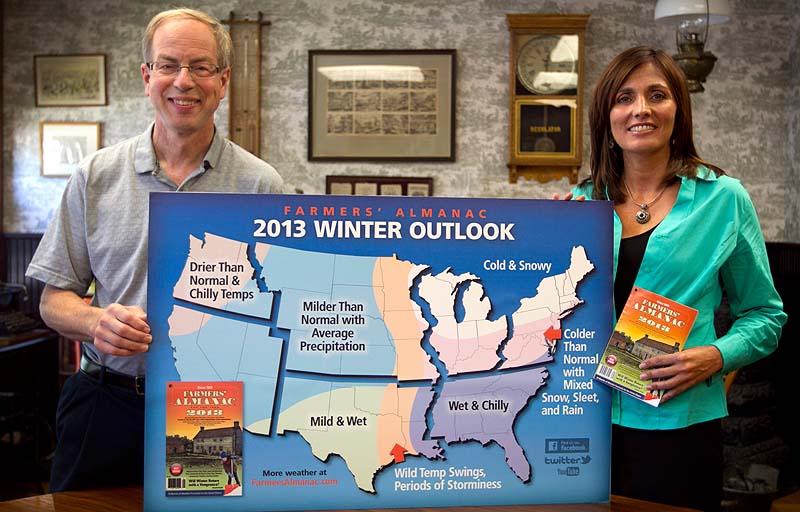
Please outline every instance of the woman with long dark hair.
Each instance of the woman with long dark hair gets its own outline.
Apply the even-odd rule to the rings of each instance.
[[[719,510],[722,494],[722,467],[721,418],[727,415],[724,375],[774,352],[786,315],[772,279],[762,233],[752,201],[741,183],[699,157],[693,142],[691,102],[683,73],[668,53],[648,47],[635,47],[622,52],[609,63],[597,82],[590,105],[591,175],[568,194],[567,198],[610,200],[614,206],[614,244],[615,258],[614,301],[617,318],[634,284],[698,310],[697,319],[682,352],[649,358],[640,365],[642,380],[653,380],[647,388],[664,394],[658,408],[614,391],[612,408],[612,493],[620,495],[708,511]],[[733,323],[729,331],[718,339],[714,327],[714,314],[725,292],[728,297]]]

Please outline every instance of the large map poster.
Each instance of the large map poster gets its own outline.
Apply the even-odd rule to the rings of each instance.
[[[609,499],[610,433],[610,391],[591,379],[612,328],[612,213],[609,203],[514,199],[436,198],[159,193],[150,196],[148,319],[155,337],[147,358],[145,492],[145,511],[247,511],[425,507],[467,505],[601,502]],[[243,421],[213,429],[199,421],[196,435],[166,436],[167,384],[189,382],[193,391],[168,405],[184,415],[212,416],[216,404],[233,397],[212,394],[213,382],[242,382]],[[226,495],[199,495],[169,491],[182,483],[183,464],[208,469],[211,488],[224,487]]]

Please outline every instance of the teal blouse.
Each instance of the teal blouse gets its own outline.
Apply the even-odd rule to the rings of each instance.
[[[717,175],[702,165],[698,170],[698,178],[682,178],[676,204],[651,235],[634,284],[694,308],[699,312],[685,347],[713,345],[721,352],[724,368],[708,381],[697,385],[659,407],[653,407],[614,390],[612,404],[612,422],[626,427],[646,429],[673,429],[727,416],[727,404],[724,386],[724,374],[767,356],[776,349],[781,330],[787,319],[782,300],[774,287],[762,232],[752,200],[738,179]],[[725,335],[717,339],[714,327],[714,313],[721,301],[723,288],[728,296],[733,325]],[[614,213],[614,276],[616,271],[622,227],[620,218]],[[590,199],[594,185],[587,183],[573,189],[574,196],[583,195]]]

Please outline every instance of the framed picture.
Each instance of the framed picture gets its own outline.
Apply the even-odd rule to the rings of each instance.
[[[455,161],[455,106],[456,50],[309,50],[309,88],[308,159],[320,161],[351,160],[380,160]]]
[[[101,106],[107,104],[106,83],[106,59],[104,54],[91,54],[87,55],[34,55],[35,94],[37,107],[60,106]]]
[[[387,177],[330,175],[326,177],[326,194],[339,195],[356,195],[433,196],[433,178]]]
[[[74,171],[82,158],[99,149],[100,145],[100,122],[40,122],[40,149],[41,175],[45,177],[63,177],[70,176]]]

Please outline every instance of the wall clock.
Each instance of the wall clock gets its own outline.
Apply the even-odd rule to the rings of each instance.
[[[568,177],[571,183],[576,183],[581,162],[584,34],[589,15],[563,15],[507,14],[507,22],[510,33],[510,72],[509,181],[515,184],[520,176],[542,182]]]

